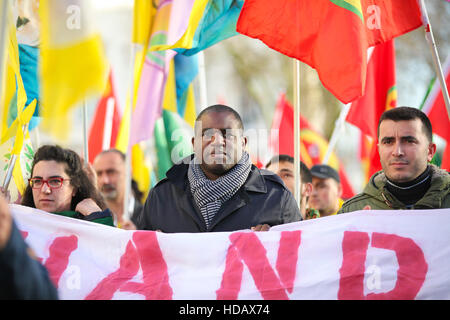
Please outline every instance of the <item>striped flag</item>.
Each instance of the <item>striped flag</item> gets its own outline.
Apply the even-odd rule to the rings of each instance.
[[[166,45],[174,36],[173,34],[184,28],[188,25],[189,17],[186,13],[191,11],[193,0],[183,1],[168,0],[161,2],[153,7],[154,13],[152,20],[147,50],[144,57],[144,63],[140,71],[140,75],[137,79],[139,83],[137,91],[136,104],[132,109],[131,122],[132,124],[130,132],[129,143],[133,145],[139,142],[148,140],[152,137],[155,123],[162,111],[162,104],[164,96],[164,90],[168,75],[171,61],[176,53],[172,50],[152,51],[155,46]]]
[[[186,55],[191,55],[229,37],[237,34],[235,25],[244,0],[166,0],[154,5],[155,13],[152,19],[150,38],[141,73],[139,79],[139,88],[137,92],[136,106],[133,110],[130,143],[134,144],[151,138],[156,120],[162,115],[163,108],[162,104],[165,97],[166,82],[168,78],[171,61],[174,57],[176,52],[168,49],[173,49]],[[190,90],[189,99],[193,98],[192,90]]]
[[[189,22],[185,27],[177,30],[178,32],[173,33],[174,37],[168,41],[166,45],[159,45],[153,46],[152,50],[162,50],[173,49],[185,55],[193,55],[221,41],[238,34],[236,30],[236,25],[244,0],[182,0],[180,1],[192,3],[191,10],[184,12],[189,12]]]
[[[158,179],[164,178],[167,170],[176,162],[192,153],[192,147],[191,140],[196,117],[195,101],[193,91],[193,86],[192,82],[198,73],[198,63],[196,55],[187,57],[181,54],[177,54],[172,62],[168,78],[166,84],[162,116],[157,122],[155,126],[155,144],[158,156],[157,160],[158,164],[157,167]]]

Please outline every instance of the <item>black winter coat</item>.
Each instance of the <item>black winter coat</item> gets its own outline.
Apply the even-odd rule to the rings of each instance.
[[[13,222],[10,239],[5,247],[0,252],[0,300],[6,299],[47,300],[58,299],[58,294],[56,289],[50,279],[46,268],[37,261],[30,257],[27,251],[28,247],[22,237],[14,222]]]
[[[168,233],[219,232],[234,231],[248,229],[259,224],[267,224],[271,226],[302,220],[298,206],[292,194],[285,186],[280,178],[272,172],[265,170],[259,170],[254,164],[245,183],[228,201],[223,204],[213,219],[208,230],[198,207],[194,202],[187,176],[189,165],[182,162],[173,166],[166,174],[166,178],[160,181],[155,187],[151,189],[145,203],[144,208],[139,218],[138,229],[145,230],[160,230]]]

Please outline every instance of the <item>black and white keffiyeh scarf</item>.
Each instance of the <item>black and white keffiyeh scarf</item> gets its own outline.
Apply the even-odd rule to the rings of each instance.
[[[245,182],[250,172],[251,166],[248,153],[244,152],[238,163],[224,175],[215,180],[208,179],[203,172],[195,157],[189,162],[188,177],[192,194],[196,203],[200,209],[202,215],[208,228],[213,218],[220,208],[223,203],[230,199]]]

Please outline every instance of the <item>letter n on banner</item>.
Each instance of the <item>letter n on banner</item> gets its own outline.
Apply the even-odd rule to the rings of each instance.
[[[215,292],[218,300],[237,300],[242,281],[243,266],[243,262],[246,264],[253,278],[257,288],[265,300],[289,300],[286,290],[291,294],[293,290],[293,286],[296,274],[296,269],[298,258],[298,250],[301,240],[301,231],[283,231],[281,235],[276,264],[277,274],[270,264],[268,259],[266,250],[258,238],[254,233],[246,232],[232,233],[230,236],[231,244],[227,253],[225,270],[222,279],[221,288]]]
[[[427,264],[422,250],[412,239],[398,236],[393,234],[376,233],[372,233],[372,247],[383,249],[393,250],[396,254],[399,267],[397,273],[397,280],[394,289],[385,293],[371,293],[364,296],[364,283],[365,263],[368,247],[370,242],[368,233],[364,232],[345,231],[342,245],[343,251],[343,260],[340,272],[340,285],[338,293],[338,299],[349,300],[361,299],[362,300],[399,299],[403,300],[414,299],[420,290],[425,280],[428,269],[428,264]]]

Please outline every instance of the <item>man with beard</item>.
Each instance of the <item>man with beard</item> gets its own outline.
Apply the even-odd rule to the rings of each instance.
[[[128,210],[125,214],[124,211],[124,205],[125,183],[126,173],[125,154],[116,149],[109,149],[98,154],[94,160],[93,166],[97,176],[97,186],[104,198],[107,204],[107,206],[114,214],[116,223],[118,227],[125,229],[133,230],[136,229],[137,218],[142,207],[142,205],[139,201],[133,194],[130,194]]]
[[[138,229],[159,230],[163,232],[208,232],[231,231],[250,229],[257,231],[267,230],[271,226],[297,221],[301,219],[298,207],[292,195],[277,175],[266,170],[260,170],[250,162],[249,155],[245,150],[247,138],[243,136],[243,123],[238,113],[230,107],[222,105],[214,105],[205,109],[198,115],[195,126],[195,136],[192,140],[194,153],[169,169],[165,179],[161,180],[149,193],[138,223]]]

